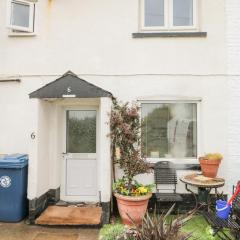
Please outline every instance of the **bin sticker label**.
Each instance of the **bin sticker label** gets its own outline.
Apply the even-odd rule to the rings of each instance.
[[[2,176],[0,179],[0,186],[4,188],[9,188],[11,185],[11,178],[8,176]]]

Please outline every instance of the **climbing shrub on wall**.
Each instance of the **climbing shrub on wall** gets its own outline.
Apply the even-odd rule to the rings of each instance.
[[[115,164],[119,164],[120,168],[123,169],[125,177],[128,182],[129,189],[133,180],[133,177],[139,174],[148,172],[150,168],[144,157],[141,155],[142,151],[141,142],[141,122],[139,114],[139,107],[136,103],[131,105],[128,103],[119,103],[115,98],[113,101],[113,105],[110,117],[110,128],[111,130],[110,135],[112,143],[112,159]]]

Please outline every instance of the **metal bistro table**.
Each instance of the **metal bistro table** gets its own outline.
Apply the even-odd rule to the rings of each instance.
[[[184,176],[180,178],[180,181],[184,183],[185,185],[186,190],[191,193],[194,197],[196,202],[196,210],[199,206],[200,207],[203,205],[207,206],[208,211],[209,211],[210,205],[209,200],[209,196],[212,189],[216,190],[215,191],[215,197],[217,197],[217,188],[224,186],[225,182],[225,180],[221,178],[209,178],[202,175],[202,174],[195,173],[193,174],[189,174]],[[198,197],[190,188],[189,190],[189,186],[193,186],[198,188]]]

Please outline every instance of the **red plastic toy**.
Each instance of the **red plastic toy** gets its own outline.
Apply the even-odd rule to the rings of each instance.
[[[240,181],[239,181],[236,187],[236,189],[234,193],[227,203],[227,205],[230,205],[238,193],[240,193]]]

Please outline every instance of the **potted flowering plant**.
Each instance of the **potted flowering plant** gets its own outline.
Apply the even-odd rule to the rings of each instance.
[[[201,157],[199,157],[199,160],[202,172],[204,176],[214,178],[217,176],[218,169],[222,159],[223,159],[223,156],[219,153],[208,153]]]
[[[136,175],[149,172],[150,170],[150,166],[142,156],[141,153],[141,136],[140,132],[141,128],[141,123],[138,111],[140,110],[137,105],[128,106],[130,105],[128,103],[120,105],[114,98],[110,119],[110,127],[111,131],[110,135],[112,144],[112,159],[115,165],[116,164],[123,170],[124,176],[120,179],[114,181],[113,188],[114,194],[116,198],[120,215],[124,224],[132,224],[131,218],[135,223],[141,224],[142,220],[147,208],[149,198],[152,196],[151,190],[152,186],[139,183],[134,179]]]
[[[151,193],[152,187],[152,185],[144,185],[135,180],[132,181],[130,189],[129,188],[129,184],[128,179],[124,176],[120,179],[119,179],[114,183],[113,188],[114,192],[122,195],[129,196],[137,196],[135,197],[146,195],[149,193]]]

